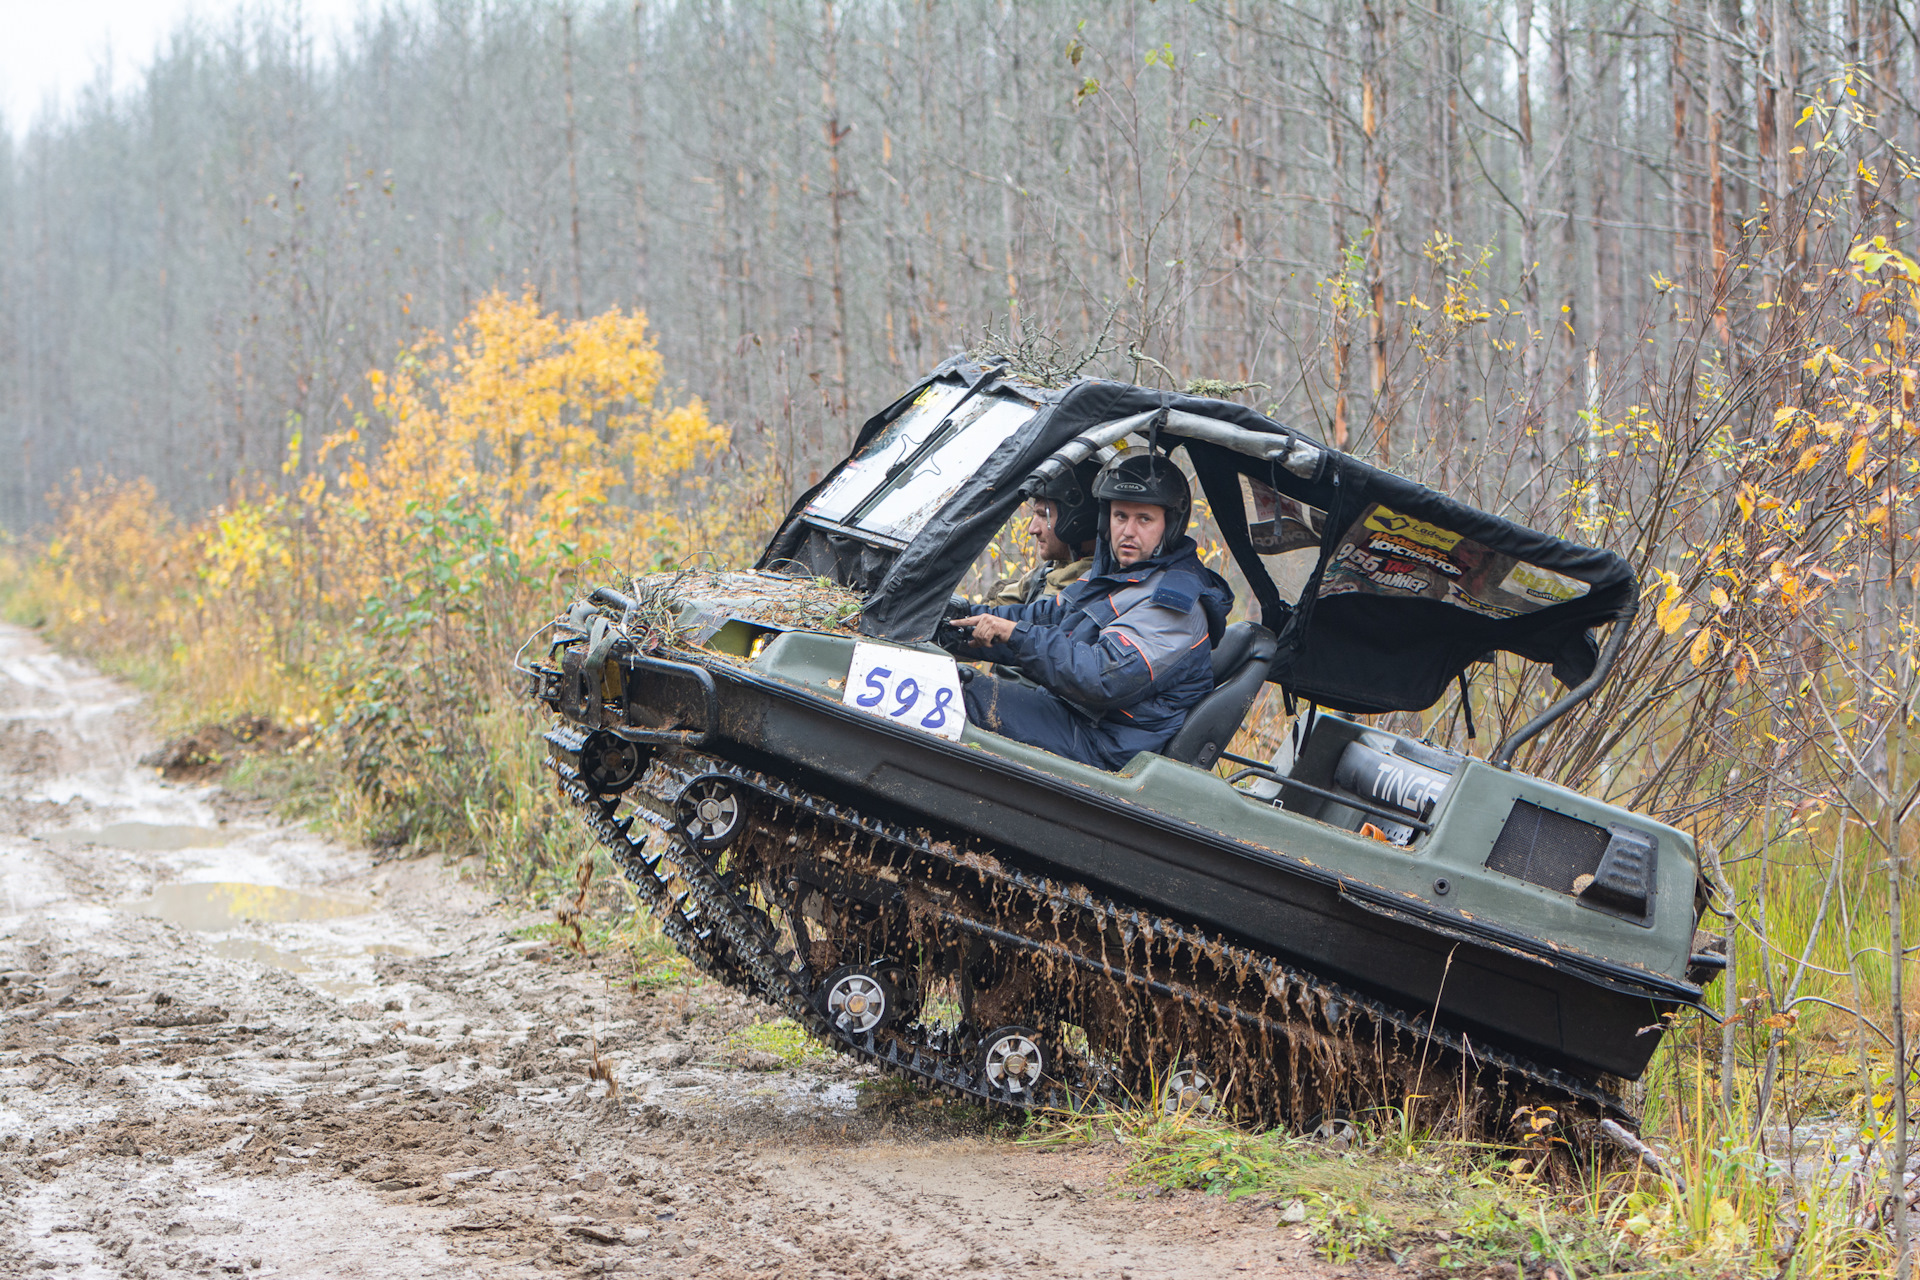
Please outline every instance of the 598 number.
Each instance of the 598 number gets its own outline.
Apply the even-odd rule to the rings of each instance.
[[[892,670],[884,667],[874,667],[866,674],[865,691],[854,698],[855,705],[870,709],[882,709],[889,718],[903,719],[914,715],[922,699],[923,689],[911,675],[894,682]],[[951,688],[943,687],[935,690],[929,706],[917,722],[921,728],[935,730],[946,727],[954,694]]]

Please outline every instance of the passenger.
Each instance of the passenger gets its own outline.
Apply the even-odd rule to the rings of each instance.
[[[1083,577],[1091,566],[1099,512],[1090,490],[1100,465],[1089,459],[1053,478],[1033,496],[1027,530],[1039,553],[1040,563],[1029,572],[999,580],[985,598],[986,606],[1027,604],[1044,596],[1056,596],[1067,586]]]
[[[987,609],[953,623],[972,632],[966,656],[1015,665],[1041,688],[987,676],[972,678],[963,691],[972,724],[1106,770],[1118,770],[1138,752],[1162,750],[1178,732],[1188,712],[1213,689],[1211,649],[1223,631],[1233,598],[1227,582],[1200,562],[1194,540],[1185,534],[1192,504],[1187,480],[1169,458],[1136,452],[1103,468],[1091,488],[1103,511],[1090,573],[1054,597]]]

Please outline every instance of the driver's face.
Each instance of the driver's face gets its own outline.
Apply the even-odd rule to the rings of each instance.
[[[1032,509],[1026,532],[1034,539],[1042,560],[1067,563],[1075,558],[1074,554],[1055,533],[1055,523],[1058,515],[1057,504],[1051,499],[1036,498],[1032,500]]]
[[[1159,505],[1119,501],[1112,501],[1108,540],[1121,567],[1128,567],[1152,555],[1160,544],[1166,530],[1166,511]]]

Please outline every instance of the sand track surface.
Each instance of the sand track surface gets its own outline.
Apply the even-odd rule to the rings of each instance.
[[[531,1275],[1189,1277],[1356,1274],[1318,1266],[1273,1208],[1183,1194],[1144,1198],[1119,1186],[1119,1151],[1038,1152],[995,1135],[975,1113],[899,1093],[837,1057],[786,1069],[733,1037],[763,1011],[712,983],[634,991],[581,959],[514,936],[529,921],[435,858],[380,864],[211,787],[170,785],[138,761],[153,745],[137,696],[14,628],[0,628],[0,1276],[502,1277]]]

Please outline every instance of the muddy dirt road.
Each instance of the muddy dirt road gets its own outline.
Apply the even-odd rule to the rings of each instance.
[[[333,845],[214,788],[169,785],[137,761],[151,746],[136,697],[15,628],[0,633],[0,1275],[413,1277],[620,1273],[716,1276],[1326,1276],[1274,1210],[1184,1194],[1142,1199],[1117,1187],[1118,1152],[1042,1153],[984,1135],[980,1123],[880,1087],[838,1058],[787,1069],[733,1037],[758,1012],[711,983],[634,993],[575,958],[513,936],[526,921],[432,858],[375,867],[365,852]],[[598,1052],[618,1089],[588,1075]]]

